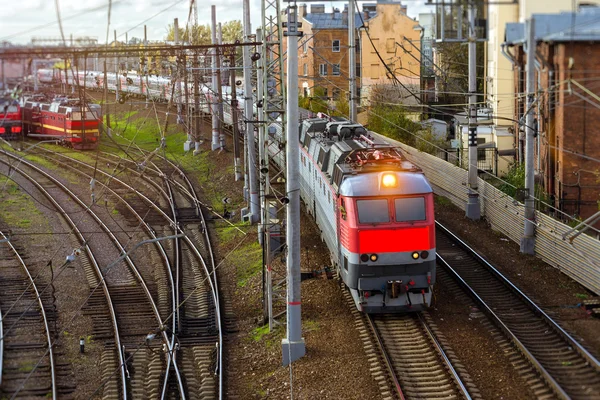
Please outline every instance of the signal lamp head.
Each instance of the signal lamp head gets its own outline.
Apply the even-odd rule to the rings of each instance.
[[[424,259],[428,258],[429,254],[429,252],[427,251],[422,251],[420,255],[422,256],[420,257]]]
[[[378,255],[376,254],[372,254],[370,255],[370,259],[372,262],[376,262],[378,259]]]
[[[396,175],[391,173],[387,173],[382,175],[382,186],[388,188],[396,187],[398,183],[397,180]]]
[[[363,262],[367,262],[369,260],[369,256],[366,254],[362,254],[360,257],[361,261]]]
[[[412,254],[412,258],[416,260],[417,259],[419,258],[419,253],[417,252],[413,252]]]

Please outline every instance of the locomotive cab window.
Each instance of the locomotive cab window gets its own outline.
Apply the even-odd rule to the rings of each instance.
[[[422,197],[415,197],[411,198],[398,198],[394,200],[395,208],[395,217],[397,222],[405,222],[422,221],[426,219],[425,204],[425,199]]]
[[[359,223],[363,224],[384,223],[390,222],[390,219],[387,199],[373,199],[369,200],[357,200],[356,204],[357,204]]]

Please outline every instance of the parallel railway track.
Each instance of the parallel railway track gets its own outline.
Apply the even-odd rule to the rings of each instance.
[[[557,397],[567,399],[600,399],[600,362],[546,313],[498,271],[468,246],[444,227],[438,224],[437,239],[438,265],[442,266],[476,302],[480,308],[487,316],[502,332],[534,369],[536,373],[532,375],[529,368],[519,367],[518,371],[527,375],[525,379],[535,381],[540,377],[546,386],[534,388],[538,397]]]

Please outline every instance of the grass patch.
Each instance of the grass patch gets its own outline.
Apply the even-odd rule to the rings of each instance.
[[[448,206],[452,204],[451,200],[446,197],[437,195],[435,196],[434,197],[434,202],[436,205],[443,206]]]
[[[30,361],[28,361],[21,364],[18,369],[19,372],[30,372],[34,369],[35,365],[36,364]]]
[[[33,224],[41,226],[44,229],[49,229],[47,222],[37,207],[37,205],[27,193],[23,192],[19,186],[14,181],[4,179],[0,181],[0,217],[8,226],[12,226],[20,228],[28,228]]]
[[[276,326],[273,331],[269,332],[269,328],[268,324],[254,329],[250,333],[250,340],[253,340],[255,342],[264,342],[267,348],[271,348],[274,346],[280,345],[283,337],[284,337],[285,331],[282,326]]]
[[[246,245],[240,246],[229,255],[228,259],[228,263],[236,267],[237,275],[237,285],[240,287],[245,287],[250,279],[262,270],[262,248],[258,242],[250,242]]]
[[[24,156],[24,158],[40,166],[42,166],[50,170],[56,170],[58,169],[58,165],[42,157],[34,155],[29,154]]]
[[[589,296],[587,294],[583,293],[577,293],[576,292],[575,297],[581,300],[584,300],[588,299]]]
[[[305,320],[303,321],[302,322],[302,329],[304,333],[310,332],[312,331],[316,331],[320,329],[320,326],[318,322],[313,320]]]

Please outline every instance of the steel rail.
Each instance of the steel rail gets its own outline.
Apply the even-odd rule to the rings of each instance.
[[[450,360],[443,349],[441,345],[427,323],[419,312],[418,317],[422,325],[431,341],[438,352],[443,359],[447,367],[458,386],[460,391],[467,400],[471,400],[471,397],[466,387],[462,381],[458,373],[454,368]]]
[[[392,380],[393,385],[400,399],[401,400],[405,400],[404,394],[403,392],[392,362],[386,350],[385,349],[385,345],[381,336],[375,324],[371,315],[367,315],[367,318],[366,318],[376,340],[376,343],[379,348],[382,355],[390,376]]]
[[[515,293],[536,313],[542,316],[544,320],[552,326],[580,355],[586,359],[588,363],[600,372],[600,361],[594,357],[594,356],[569,334],[533,301],[527,296],[516,286],[498,270],[463,241],[438,222],[436,220],[436,225],[455,240],[461,247],[472,254],[478,261],[484,265],[503,283],[511,290]]]
[[[90,260],[96,274],[99,280],[106,298],[109,311],[113,326],[113,331],[115,338],[115,344],[120,364],[120,371],[122,386],[121,388],[124,400],[127,400],[127,381],[125,375],[126,366],[122,352],[122,348],[115,311],[111,296],[98,263],[81,232],[73,220],[64,209],[50,194],[47,190],[32,177],[17,167],[12,166],[13,169],[18,172],[27,179],[50,201],[66,220],[78,238]],[[0,161],[11,168],[11,164],[4,160]],[[35,366],[26,379],[27,380],[35,370]],[[0,150],[6,154],[12,156],[4,150]],[[19,389],[15,395],[21,390]]]
[[[543,377],[555,393],[557,395],[563,399],[570,399],[570,397],[536,358],[492,309],[467,283],[449,264],[443,257],[437,254],[437,261],[443,265],[465,289],[479,304],[487,315],[491,317],[496,324],[510,339],[517,347],[524,356],[528,359],[531,364]],[[437,221],[436,222],[437,226],[442,226]]]
[[[42,299],[34,280],[29,271],[23,259],[14,246],[9,240],[5,240],[7,244],[14,253],[28,278],[30,282],[30,286],[33,290],[38,301],[43,320],[44,326],[46,333],[46,338],[48,345],[48,352],[50,365],[52,392],[52,398],[57,399],[56,377],[54,357],[53,346],[48,323],[47,317]],[[0,239],[7,239],[3,232],[0,231]],[[2,358],[0,354],[0,384],[1,382],[1,364]],[[3,336],[0,331],[0,340],[3,340]]]
[[[169,338],[163,327],[164,323],[162,319],[150,292],[143,278],[128,255],[124,259],[134,272],[152,306],[154,315],[158,322],[161,329],[161,335],[167,347],[167,363],[164,382],[166,387],[171,363],[173,363],[177,378],[179,388],[183,400],[185,400],[184,386],[180,371],[175,360],[174,341],[173,337]],[[129,210],[140,221],[145,229],[153,239],[158,239],[154,231],[132,207],[129,203],[113,190],[109,188],[105,183],[98,182],[103,186],[117,198],[121,200]],[[111,238],[123,254],[128,254],[118,240],[112,233],[108,227],[99,219],[95,213],[88,209],[88,212]],[[166,263],[169,278],[172,288],[174,285],[173,277],[171,273],[170,262],[161,242],[155,242],[159,249],[162,256]],[[83,165],[93,168],[88,164],[61,154],[62,156]],[[174,312],[177,308],[175,297],[173,294],[172,301],[172,311]],[[83,206],[87,208],[75,194],[70,195]],[[120,180],[119,182],[129,188],[134,189]],[[162,391],[161,400],[166,396],[166,392]],[[91,177],[78,169],[78,173]],[[53,154],[60,154],[45,149],[44,150]]]

